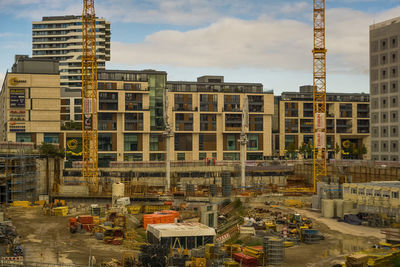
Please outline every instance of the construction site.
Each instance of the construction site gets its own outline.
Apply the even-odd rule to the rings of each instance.
[[[313,54],[313,81],[312,158],[297,160],[274,159],[246,160],[249,138],[249,98],[245,96],[240,115],[241,125],[235,135],[234,147],[238,142],[239,160],[218,160],[214,157],[206,157],[201,160],[175,160],[172,151],[175,128],[169,114],[168,97],[162,98],[162,133],[165,143],[165,158],[161,161],[126,161],[110,160],[108,167],[99,165],[98,124],[98,84],[96,46],[96,21],[94,0],[84,0],[82,18],[82,129],[75,136],[81,140],[69,139],[67,146],[75,148],[81,147],[81,151],[71,156],[78,159],[67,165],[61,146],[8,141],[0,143],[0,266],[78,266],[126,267],[141,266],[171,266],[194,267],[217,266],[231,267],[272,266],[346,266],[350,267],[385,266],[400,266],[400,161],[375,161],[359,159],[330,159],[327,152],[327,132],[325,20],[325,0],[313,0],[314,41]]]

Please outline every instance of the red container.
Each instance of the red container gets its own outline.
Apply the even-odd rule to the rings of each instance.
[[[77,221],[78,220],[74,217],[70,217],[72,218],[69,218],[69,226],[70,226],[74,225]]]
[[[250,267],[251,266],[257,266],[257,259],[253,257],[252,257],[240,252],[236,253],[235,253],[232,255],[235,261],[236,261]]]
[[[83,224],[93,224],[93,216],[89,215],[81,215],[78,217],[79,222],[81,222]]]

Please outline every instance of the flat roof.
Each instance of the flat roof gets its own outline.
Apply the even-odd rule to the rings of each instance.
[[[348,183],[344,185],[351,185],[353,184],[359,186],[377,186],[381,187],[396,188],[400,188],[400,181],[371,181],[373,182],[363,183]]]
[[[369,26],[370,31],[371,30],[374,30],[388,26],[395,23],[400,23],[400,17],[395,17],[397,18],[394,18],[378,23],[373,24]]]
[[[169,224],[149,224],[147,227],[147,231],[150,232],[158,239],[169,237],[173,237],[196,236],[215,236],[216,234],[215,229],[200,223],[171,223]]]
[[[196,84],[205,85],[211,85],[209,84],[218,85],[250,85],[263,86],[263,84],[261,83],[252,83],[234,82],[207,82],[189,81],[167,81],[167,84],[191,84],[198,85]]]
[[[101,69],[103,70],[98,70],[98,73],[118,73],[135,74],[165,74],[166,76],[167,72],[165,71],[159,71],[151,69],[139,70],[123,70],[105,69],[106,70]]]

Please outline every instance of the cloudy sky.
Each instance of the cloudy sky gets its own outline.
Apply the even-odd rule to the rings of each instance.
[[[225,76],[225,81],[244,82],[262,82],[265,89],[274,89],[276,95],[283,91],[297,91],[299,85],[312,84],[312,0],[303,1],[287,0],[96,0],[96,14],[111,21],[111,62],[107,62],[107,69],[154,69],[168,71],[168,80],[194,80],[199,76],[208,74]],[[327,91],[332,92],[369,92],[368,61],[368,37],[369,25],[400,16],[400,0],[326,0],[327,40],[328,57],[327,62]],[[59,15],[81,15],[81,0],[0,0],[0,85],[7,70],[11,67],[15,54],[31,54],[32,41],[31,22],[39,20],[44,16]]]

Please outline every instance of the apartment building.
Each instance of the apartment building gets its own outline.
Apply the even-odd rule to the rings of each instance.
[[[41,144],[42,142],[55,143],[60,143],[60,83],[58,65],[58,61],[47,59],[35,59],[25,56],[17,55],[11,72],[7,73],[3,83],[0,95],[0,141],[23,142],[31,142],[35,144]]]
[[[399,42],[400,34],[400,17],[376,24],[370,25],[370,83],[371,105],[371,138],[372,160],[397,161],[400,159],[400,136],[399,132],[400,128],[400,120],[399,115],[400,111],[399,98],[400,98],[399,85],[400,80],[399,76],[400,60],[399,62],[400,50]]]
[[[163,132],[163,94],[165,89],[167,73],[162,71],[148,70],[139,71],[123,70],[98,70],[98,151],[99,167],[107,167],[111,161],[156,161],[165,159],[165,144]],[[64,128],[67,159],[66,166],[72,166],[72,161],[81,161],[82,142],[81,123],[66,123]],[[66,106],[62,102],[61,109]]]
[[[76,121],[81,121],[81,92],[82,88],[81,75],[82,67],[81,63],[82,49],[82,20],[81,16],[53,16],[51,17],[43,17],[41,21],[36,21],[32,23],[32,54],[33,58],[44,58],[53,59],[59,61],[61,94],[61,100],[63,104],[63,108],[61,111],[61,119],[63,127],[65,122]],[[110,60],[110,23],[102,18],[97,18],[96,22],[97,40],[96,44],[97,50],[98,69],[105,69],[105,62]]]
[[[243,121],[242,112],[245,98],[248,97],[249,125],[247,135],[248,140],[246,155],[246,160],[262,160],[272,156],[272,116],[274,112],[274,97],[272,91],[264,92],[262,83],[234,83],[224,82],[224,76],[203,76],[192,82],[184,81],[167,81],[169,107],[168,114],[174,130],[173,160],[202,160],[206,158],[214,158],[218,160],[240,160],[240,145],[239,140]]]
[[[150,70],[136,71],[102,70],[98,74],[98,135],[99,167],[108,166],[111,161],[164,161],[166,157],[166,141],[164,133],[163,108],[164,92],[167,88],[169,122],[173,125],[173,138],[170,139],[172,151],[172,160],[203,160],[208,157],[218,160],[239,160],[240,150],[238,140],[241,132],[242,110],[245,96],[249,98],[249,129],[248,133],[249,143],[247,147],[247,160],[261,160],[271,155],[271,128],[273,108],[273,92],[263,93],[262,84],[240,83],[225,83],[222,76],[208,76],[200,77],[197,82],[180,82],[166,81],[167,72]],[[73,125],[65,131],[65,139],[67,154],[67,161],[80,160],[81,140],[80,125]]]
[[[351,93],[327,93],[327,142],[328,158],[359,158],[370,159],[370,138],[369,95],[363,93],[359,94]],[[279,155],[282,157],[286,155],[290,147],[297,151],[304,144],[312,143],[313,135],[313,86],[301,86],[299,92],[283,92],[280,97],[279,101],[276,101],[279,106],[279,140],[274,141],[279,143]],[[359,152],[363,146],[366,148],[366,153]]]

